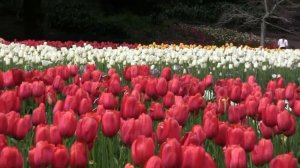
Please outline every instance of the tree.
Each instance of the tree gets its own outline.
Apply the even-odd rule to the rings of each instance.
[[[219,24],[223,25],[228,23],[237,22],[239,23],[240,27],[247,27],[260,26],[260,46],[264,46],[266,34],[267,25],[286,32],[296,34],[293,24],[295,21],[294,17],[284,14],[291,10],[298,10],[300,7],[300,3],[297,3],[292,0],[245,0],[238,4],[227,3],[223,6],[226,10],[223,14],[218,23]],[[289,25],[289,27],[285,27],[285,25]]]

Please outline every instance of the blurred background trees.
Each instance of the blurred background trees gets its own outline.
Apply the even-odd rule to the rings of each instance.
[[[0,36],[12,40],[15,38],[20,39],[26,39],[31,38],[35,39],[58,40],[90,40],[122,42],[122,41],[148,43],[154,41],[163,42],[167,41],[174,42],[178,41],[196,43],[209,43],[211,37],[209,34],[200,32],[192,32],[183,28],[182,24],[195,25],[204,25],[212,27],[220,27],[227,28],[244,32],[252,32],[259,35],[260,29],[261,17],[264,13],[264,6],[259,2],[264,0],[187,0],[128,0],[124,1],[118,0],[87,0],[83,1],[79,0],[0,0]],[[299,12],[300,7],[297,0],[283,0],[284,2],[277,8],[273,15],[266,20],[269,24],[267,30],[274,32],[279,32],[298,33],[300,25],[299,20]],[[274,0],[267,0],[271,5]],[[205,36],[205,39],[197,39]],[[271,24],[277,26],[269,26]]]

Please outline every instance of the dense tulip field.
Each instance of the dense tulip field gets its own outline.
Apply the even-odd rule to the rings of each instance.
[[[300,157],[300,134],[299,130],[300,118],[300,88],[299,84],[300,50],[274,50],[258,48],[227,46],[218,47],[214,46],[178,45],[154,44],[146,46],[140,45],[104,43],[44,42],[26,41],[16,43],[6,42],[0,46],[0,168],[39,167],[63,168],[70,167],[78,168],[82,167],[105,168],[110,167],[131,168],[135,167],[152,168],[212,168],[216,167],[237,168],[253,167],[296,168]]]

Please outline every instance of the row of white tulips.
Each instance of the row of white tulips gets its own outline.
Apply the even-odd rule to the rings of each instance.
[[[139,47],[134,49],[130,49],[126,47],[119,47],[115,49],[109,48],[98,49],[94,48],[90,45],[85,45],[82,47],[74,46],[70,48],[56,48],[46,44],[35,47],[23,45],[25,44],[12,43],[8,45],[0,43],[0,63],[7,66],[20,65],[25,65],[30,66],[34,65],[49,66],[56,64],[83,64],[100,62],[106,64],[108,68],[118,65],[131,65],[146,64],[150,65],[163,63],[167,64],[182,64],[187,65],[190,67],[200,67],[204,68],[213,63],[218,68],[229,68],[229,69],[243,65],[245,70],[259,68],[265,70],[269,68],[283,67],[284,68],[300,68],[300,49],[293,50],[289,49],[284,50],[256,48],[230,46],[222,47],[188,47],[170,46],[165,48],[149,47]]]

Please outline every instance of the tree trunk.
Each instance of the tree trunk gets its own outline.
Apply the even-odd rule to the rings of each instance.
[[[265,19],[262,19],[261,25],[261,29],[260,42],[260,46],[263,47],[264,47],[265,40],[266,26]]]

